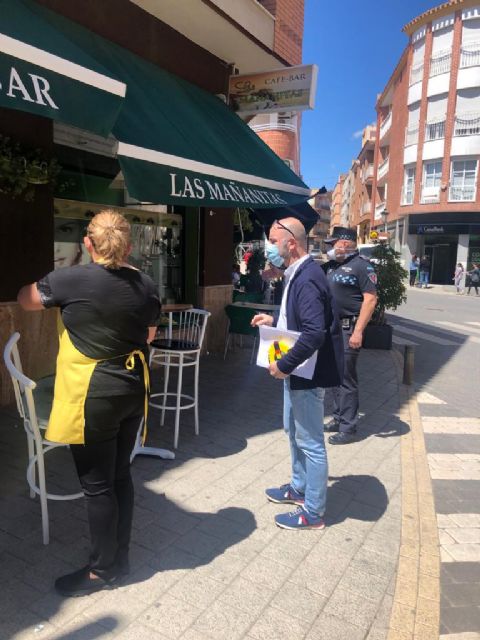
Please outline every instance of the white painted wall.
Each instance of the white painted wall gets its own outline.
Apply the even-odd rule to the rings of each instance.
[[[427,95],[428,97],[439,94],[448,93],[449,89],[450,77],[450,73],[443,73],[428,79]]]
[[[409,87],[407,102],[408,105],[412,104],[421,100],[422,94],[422,82],[417,82]],[[441,74],[444,75],[446,74]]]
[[[480,66],[471,66],[473,67],[462,68],[458,70],[457,83],[457,90],[461,90],[478,87],[480,86]]]
[[[439,140],[427,141],[425,142],[423,148],[423,160],[430,160],[442,158],[444,154],[444,139],[437,139]]]
[[[418,145],[414,144],[416,145],[410,145],[404,148],[404,164],[409,164],[416,163],[418,151]]]
[[[480,135],[476,135],[474,136],[456,136],[452,138],[451,156],[455,156],[480,155]]]
[[[462,263],[465,270],[467,266],[468,253],[469,245],[469,234],[459,234],[458,239],[457,254],[456,263]]]

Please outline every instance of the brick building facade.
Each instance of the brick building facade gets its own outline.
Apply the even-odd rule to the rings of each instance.
[[[292,66],[300,65],[302,61],[302,53],[304,22],[304,0],[260,0],[260,4],[275,17],[275,26],[273,51]],[[300,173],[300,137],[301,115],[293,113],[274,113],[255,116],[249,123],[252,128],[296,173]]]
[[[467,0],[442,4],[417,17],[403,28],[410,41],[377,103],[377,140],[375,150],[374,207],[371,225],[380,228],[387,227],[392,242],[407,262],[412,253],[430,255],[432,268],[431,277],[433,283],[450,283],[456,262],[461,262],[468,268],[480,258],[480,194],[477,186],[478,164],[480,153],[480,7]]]

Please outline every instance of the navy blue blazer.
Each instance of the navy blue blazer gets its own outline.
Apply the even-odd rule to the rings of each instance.
[[[300,331],[301,335],[291,350],[276,363],[281,373],[290,374],[300,364],[318,351],[316,367],[312,381],[292,374],[290,378],[291,389],[297,390],[321,387],[332,387],[341,384],[343,377],[343,340],[342,331],[327,279],[321,266],[309,256],[298,268],[291,280],[288,291],[286,315],[287,315],[287,330]]]

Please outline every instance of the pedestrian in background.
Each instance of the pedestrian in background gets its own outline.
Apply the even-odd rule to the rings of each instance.
[[[376,286],[377,276],[373,265],[360,257],[357,247],[356,230],[344,227],[334,227],[331,237],[323,242],[334,245],[326,254],[331,260],[323,265],[341,321],[344,347],[344,372],[342,384],[333,389],[334,408],[332,421],[325,425],[325,431],[334,432],[329,438],[329,443],[336,445],[349,443],[354,440],[357,427],[359,401],[357,367],[358,358],[363,340],[363,333],[373,314],[377,300]]]
[[[426,254],[420,259],[419,270],[419,278],[420,288],[424,287],[426,289],[428,288],[430,273],[430,259]]]
[[[308,255],[305,229],[299,220],[292,217],[273,222],[266,248],[267,260],[276,267],[285,266],[284,279],[285,284],[277,325],[280,329],[300,332],[300,336],[292,348],[278,360],[272,361],[269,368],[271,376],[284,381],[284,428],[289,437],[291,454],[291,478],[289,483],[266,490],[268,501],[281,504],[295,504],[299,507],[292,512],[275,516],[277,526],[287,529],[321,529],[325,526],[323,518],[326,506],[328,467],[324,438],[323,425],[325,388],[341,384],[343,366],[341,329],[327,281],[320,265]],[[294,370],[317,351],[317,360],[312,379],[291,375]],[[257,314],[252,320],[252,326],[273,325],[274,319],[266,314]]]
[[[455,285],[457,294],[463,294],[462,282],[464,275],[464,269],[462,264],[458,263],[456,268],[455,271],[453,278]]]
[[[479,296],[478,288],[480,284],[480,267],[477,263],[473,263],[473,269],[467,272],[470,278],[469,283],[468,290],[467,294],[470,295],[471,288],[474,287],[476,295]]]
[[[410,279],[409,277],[409,282],[411,287],[415,286],[415,284],[417,279],[419,264],[420,262],[416,254],[413,254],[411,258],[409,269]]]

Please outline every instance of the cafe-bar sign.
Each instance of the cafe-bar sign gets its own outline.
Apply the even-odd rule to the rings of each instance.
[[[300,66],[282,68],[268,72],[230,76],[229,87],[229,96],[230,106],[240,115],[256,115],[263,113],[302,111],[314,108],[314,104],[318,69],[317,65],[304,65]]]

